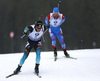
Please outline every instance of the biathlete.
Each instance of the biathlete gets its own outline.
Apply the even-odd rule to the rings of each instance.
[[[36,52],[36,60],[35,69],[35,73],[39,73],[40,57],[41,58],[40,54],[41,52],[41,38],[44,32],[45,30],[46,32],[46,27],[47,26],[43,25],[43,22],[39,20],[40,21],[36,21],[38,22],[34,25],[26,26],[24,30],[24,34],[27,34],[27,31],[29,31],[28,39],[27,43],[25,47],[24,54],[21,59],[18,65],[18,66],[14,72],[14,74],[18,74],[19,73],[22,66],[29,55],[30,52],[32,48],[34,48]]]
[[[56,36],[58,38],[59,42],[60,43],[66,57],[68,58],[71,56],[67,53],[66,49],[66,45],[65,45],[63,36],[62,32],[61,25],[65,20],[65,16],[64,15],[59,13],[59,8],[58,7],[54,7],[53,9],[53,13],[50,13],[50,14],[46,16],[45,21],[46,24],[49,28],[49,33],[52,40],[52,46],[54,53],[54,57],[57,58],[57,54],[56,45]]]

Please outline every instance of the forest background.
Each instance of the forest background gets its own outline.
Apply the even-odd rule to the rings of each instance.
[[[40,19],[45,23],[45,18],[49,13],[53,12],[53,8],[56,7],[57,7],[58,1],[59,0],[0,0],[0,54],[7,53],[14,53],[23,52],[25,46],[27,41],[27,36],[22,39],[20,38],[23,34],[23,29],[24,31],[25,26],[34,24],[38,19],[41,14],[44,16]],[[100,48],[100,22],[100,0],[61,0],[60,9],[60,13],[64,14],[66,18],[66,21],[61,25],[65,42],[68,50],[79,49],[85,49]],[[42,51],[51,51],[52,49],[51,43],[51,39],[48,32],[46,32],[44,36],[45,42],[42,42]],[[57,50],[62,50],[58,40],[57,41]],[[11,33],[9,32],[14,32],[14,38],[10,38],[9,34]]]

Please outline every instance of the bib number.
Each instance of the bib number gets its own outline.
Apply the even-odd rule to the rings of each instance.
[[[54,25],[56,26],[57,22],[58,21],[54,21]]]

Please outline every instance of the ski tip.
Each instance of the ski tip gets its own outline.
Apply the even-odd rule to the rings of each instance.
[[[8,76],[5,77],[8,78]]]
[[[14,75],[15,74],[12,74],[7,76],[5,77],[8,78]]]

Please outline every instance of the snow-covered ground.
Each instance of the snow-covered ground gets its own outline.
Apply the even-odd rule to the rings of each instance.
[[[35,59],[36,55],[35,52],[31,52],[28,58],[25,62],[19,74],[20,75],[16,75],[11,77],[7,79],[5,77],[13,72],[16,68],[19,62],[21,57],[22,57],[23,53],[9,54],[0,55],[0,81],[100,81],[100,49],[85,49],[83,50],[68,50],[68,52],[70,55],[71,56],[77,58],[77,60],[73,59],[69,59],[64,57],[63,51],[59,51],[58,54],[58,59],[55,63],[53,56],[53,52],[42,52],[41,55],[40,72],[40,76],[41,74],[42,78],[39,78],[33,73],[35,65]]]

